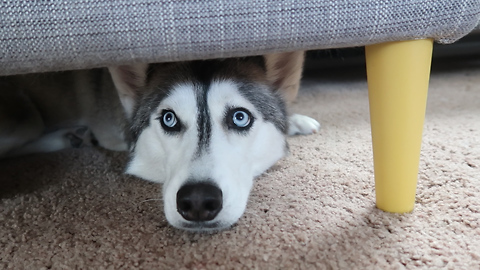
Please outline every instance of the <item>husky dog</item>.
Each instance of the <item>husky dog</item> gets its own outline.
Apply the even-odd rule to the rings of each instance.
[[[130,152],[130,159],[125,172],[145,179],[163,184],[163,195],[165,215],[170,224],[178,228],[195,231],[213,231],[227,228],[236,222],[244,212],[254,178],[265,171],[287,153],[286,134],[308,134],[316,132],[320,127],[319,123],[311,118],[299,115],[287,115],[284,103],[294,99],[298,91],[304,56],[303,52],[293,52],[241,58],[109,67],[104,69],[13,76],[0,78],[0,156],[7,157],[39,152],[47,152],[86,145],[95,144],[107,149]]]

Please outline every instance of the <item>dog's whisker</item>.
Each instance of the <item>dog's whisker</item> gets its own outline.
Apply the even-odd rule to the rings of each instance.
[[[152,199],[147,199],[142,201],[138,203],[135,204],[138,205],[139,205],[146,202],[155,201],[160,201],[163,199],[159,199],[151,198]]]

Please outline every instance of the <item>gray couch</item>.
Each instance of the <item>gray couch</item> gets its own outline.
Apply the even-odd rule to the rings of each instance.
[[[282,51],[359,46],[389,41],[406,40],[429,37],[440,43],[451,43],[468,33],[478,24],[480,13],[480,2],[476,0],[343,0],[221,0],[184,1],[146,0],[92,0],[74,1],[52,0],[47,1],[31,0],[8,0],[0,2],[0,75],[87,68],[138,62],[157,62],[254,55]]]

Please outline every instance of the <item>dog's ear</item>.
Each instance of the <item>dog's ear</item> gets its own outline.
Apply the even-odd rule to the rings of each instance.
[[[304,51],[297,51],[295,52],[277,53],[264,55],[267,75],[267,79],[282,96],[287,102],[291,102],[295,99],[299,89],[304,59]]]
[[[136,64],[132,65],[128,65],[114,66],[108,68],[117,91],[121,102],[128,117],[131,117],[136,103],[139,97],[141,89],[145,86],[146,82],[147,72],[148,68],[148,64]]]

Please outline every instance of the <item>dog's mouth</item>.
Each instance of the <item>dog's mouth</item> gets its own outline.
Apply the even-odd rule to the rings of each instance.
[[[221,222],[181,222],[179,227],[177,228],[181,229],[194,232],[216,232],[226,228]]]

